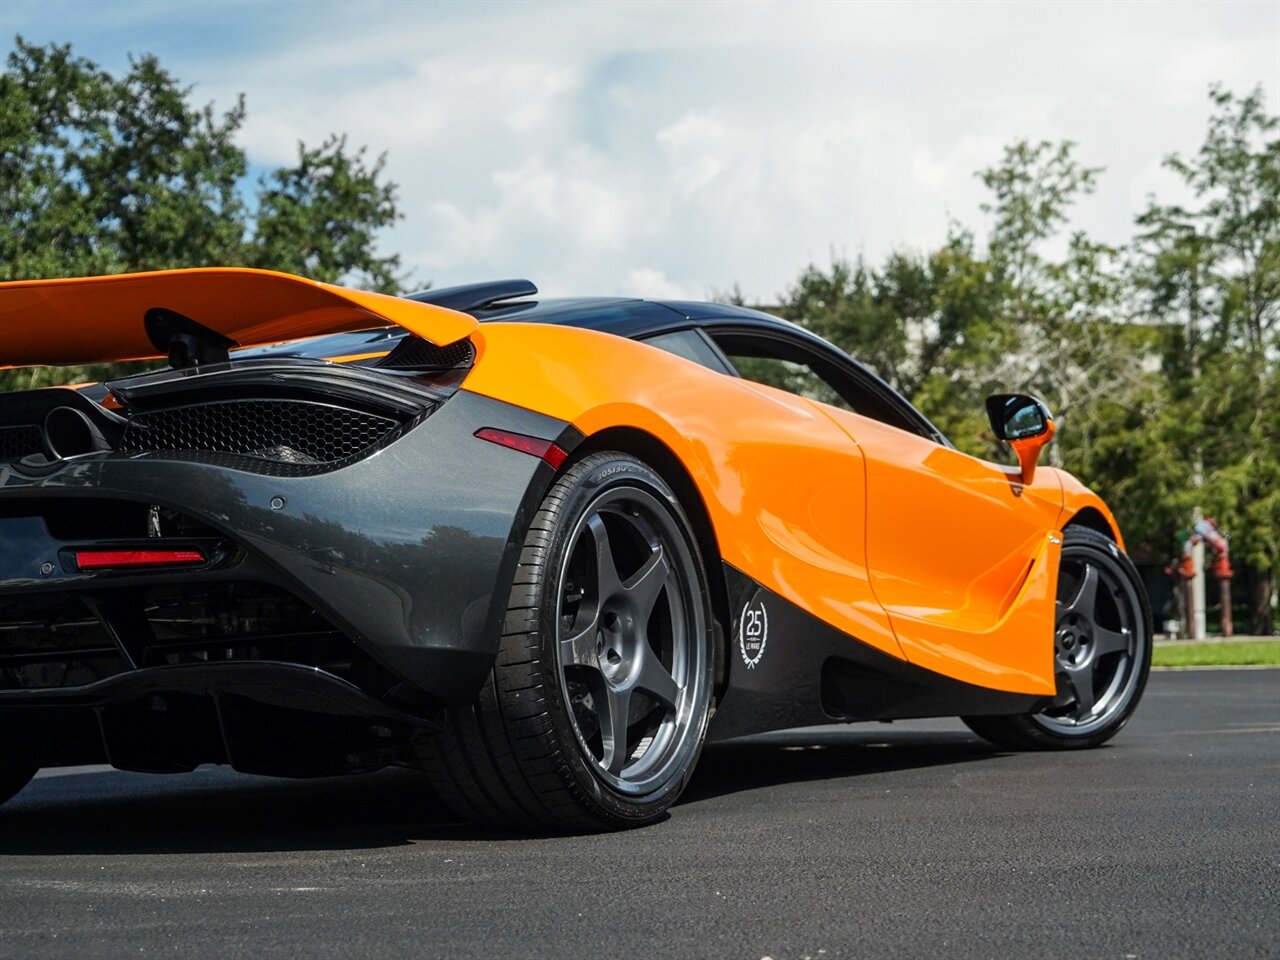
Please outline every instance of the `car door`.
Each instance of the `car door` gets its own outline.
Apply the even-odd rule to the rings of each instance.
[[[728,330],[710,334],[744,377],[775,376],[779,369],[792,372],[777,384],[804,395],[858,445],[865,466],[862,491],[851,485],[850,496],[864,498],[867,567],[874,594],[888,616],[903,654],[910,662],[961,681],[1014,692],[1053,693],[1052,624],[1060,535],[1055,528],[1063,497],[1055,471],[1041,470],[1032,485],[1023,485],[1017,470],[961,453],[945,443],[915,411],[885,385],[835,351],[798,333]],[[801,363],[810,371],[802,376],[793,371]]]
[[[821,388],[821,382],[798,364],[762,364],[750,369],[752,382],[740,384],[756,396],[726,413],[748,441],[736,440],[725,457],[742,480],[734,524],[723,524],[721,534],[734,537],[731,552],[746,560],[761,582],[810,615],[899,659],[903,656],[883,608],[874,595],[867,571],[865,547],[865,469],[861,450],[843,429],[802,396],[807,384],[810,392]],[[647,338],[646,343],[730,376],[738,374],[725,357],[694,328]]]
[[[902,649],[911,662],[967,682],[1014,692],[1053,693],[1052,642],[1054,603],[1061,535],[1056,526],[1063,499],[1056,471],[1039,470],[1032,485],[1023,485],[1018,469],[988,462],[872,419],[855,415],[842,419],[863,450],[867,473],[867,552],[874,592],[889,616]]]

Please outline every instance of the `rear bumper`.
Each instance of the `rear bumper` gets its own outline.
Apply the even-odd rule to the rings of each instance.
[[[321,776],[378,768],[404,758],[417,741],[440,728],[434,717],[411,714],[388,707],[349,683],[318,669],[283,663],[257,662],[150,668],[126,672],[82,687],[8,691],[0,699],[0,730],[6,762],[44,766],[108,763],[120,769],[159,773],[188,771],[203,763],[225,763],[242,772],[296,777]]]
[[[474,438],[475,430],[487,426],[555,440],[567,429],[564,423],[462,390],[418,426],[368,458],[336,471],[312,476],[281,477],[153,455],[101,454],[70,460],[35,473],[13,464],[0,466],[0,603],[11,598],[66,594],[106,597],[160,583],[176,587],[234,580],[271,583],[311,606],[357,647],[412,691],[447,701],[472,698],[495,655],[518,545],[554,471],[539,459]],[[101,573],[80,572],[65,560],[72,541],[51,536],[45,523],[23,516],[23,498],[57,501],[131,501],[176,510],[211,528],[238,547],[229,563],[204,569]],[[0,707],[26,702],[32,691],[8,689],[0,681]],[[50,706],[62,703],[69,687],[48,692]]]

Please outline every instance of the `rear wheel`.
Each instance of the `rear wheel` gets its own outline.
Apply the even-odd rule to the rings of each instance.
[[[435,740],[427,762],[438,792],[460,814],[486,824],[524,829],[597,830],[638,825],[656,820],[683,790],[700,752],[708,717],[711,686],[711,621],[706,576],[691,525],[670,487],[650,468],[627,454],[603,451],[572,465],[547,493],[526,538],[513,587],[498,659],[475,704],[449,710],[449,729]]]
[[[1095,747],[1114,736],[1125,724],[1140,700],[1149,671],[1152,648],[1151,617],[1145,591],[1135,568],[1112,540],[1092,530],[1072,527],[1065,532],[1058,581],[1054,640],[1058,696],[1041,712],[1027,716],[962,718],[973,731],[997,745],[1019,749],[1069,749]]]
[[[26,766],[0,766],[0,805],[10,799],[24,788],[36,774],[38,768]]]

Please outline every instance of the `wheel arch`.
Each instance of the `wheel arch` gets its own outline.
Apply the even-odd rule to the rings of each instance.
[[[1082,483],[1074,475],[1059,469],[1057,473],[1063,488],[1063,509],[1059,519],[1061,530],[1073,525],[1095,531],[1111,539],[1123,552],[1126,548],[1122,533],[1114,515],[1103,499]]]
[[[587,436],[571,453],[574,460],[602,450],[614,450],[635,456],[656,471],[671,487],[692,523],[704,564],[710,589],[715,635],[713,697],[718,700],[728,682],[727,645],[732,625],[727,589],[717,535],[702,495],[689,472],[676,454],[661,440],[650,433],[635,427],[612,426]]]
[[[1071,527],[1082,527],[1093,530],[1116,542],[1121,543],[1118,531],[1101,511],[1091,506],[1087,506],[1080,509],[1070,517],[1064,525],[1064,529]]]

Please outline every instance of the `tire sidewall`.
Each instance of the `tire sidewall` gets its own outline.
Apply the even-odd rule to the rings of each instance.
[[[609,818],[638,824],[658,817],[684,789],[700,755],[707,727],[712,676],[712,619],[707,574],[690,522],[669,485],[656,472],[627,454],[607,452],[590,455],[566,468],[547,496],[564,498],[555,508],[555,528],[542,563],[543,575],[538,597],[542,680],[554,736],[577,788],[585,793],[592,804]],[[654,496],[673,517],[693,562],[698,620],[690,631],[690,643],[701,643],[698,702],[694,704],[690,722],[696,725],[687,761],[673,776],[652,792],[639,797],[622,794],[598,776],[594,764],[584,757],[576,727],[568,713],[558,650],[558,599],[561,585],[560,576],[575,528],[601,495],[619,487],[636,487]]]
[[[1153,642],[1153,622],[1146,590],[1135,567],[1116,542],[1100,533],[1086,528],[1074,527],[1065,530],[1063,553],[1083,554],[1092,561],[1105,563],[1116,573],[1127,581],[1137,600],[1138,609],[1134,612],[1137,627],[1143,632],[1132,668],[1136,674],[1124,706],[1100,728],[1086,734],[1072,735],[1045,726],[1034,716],[1019,718],[1027,735],[1045,746],[1070,749],[1095,747],[1115,736],[1126,724],[1141,700],[1150,671]]]

